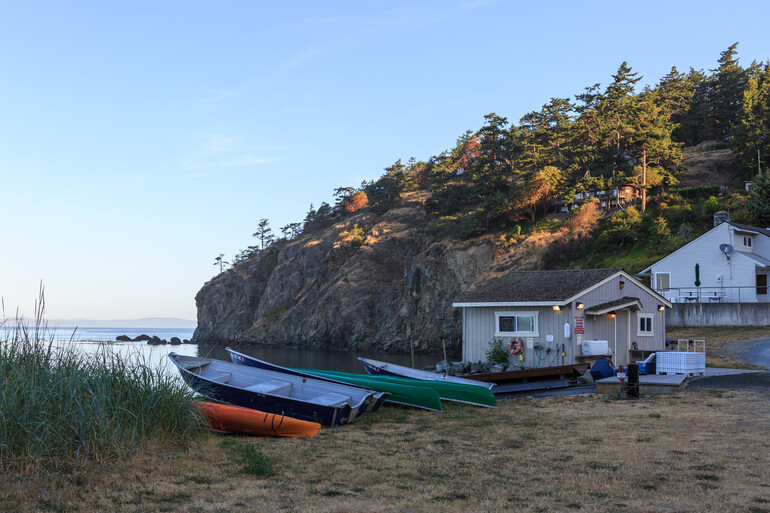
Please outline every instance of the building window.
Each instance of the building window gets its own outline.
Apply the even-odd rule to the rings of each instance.
[[[653,336],[653,314],[643,314],[639,313],[638,316],[638,331],[637,336]]]
[[[752,247],[752,237],[750,236],[744,236],[743,239],[743,243],[744,247]]]
[[[495,312],[496,322],[496,336],[514,336],[519,335],[538,336],[538,312]]]
[[[670,289],[670,273],[655,273],[656,291],[665,291]]]

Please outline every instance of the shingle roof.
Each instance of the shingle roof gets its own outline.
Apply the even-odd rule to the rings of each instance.
[[[757,232],[766,236],[770,237],[770,230],[763,228],[737,223],[730,221],[726,222],[731,225],[740,230],[745,230]]]
[[[633,306],[637,309],[641,309],[640,298],[625,296],[619,299],[592,306],[590,308],[586,308],[585,313],[588,314],[602,314],[616,309],[620,309],[626,307]]]
[[[473,285],[468,290],[457,297],[454,303],[510,302],[508,303],[523,302],[563,301],[621,271],[621,269],[584,269],[580,270],[516,271],[512,271]]]

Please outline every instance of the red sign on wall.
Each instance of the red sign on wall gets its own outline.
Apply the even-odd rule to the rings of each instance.
[[[585,334],[584,323],[583,325],[584,317],[580,316],[575,316],[575,327],[574,332],[576,335],[580,335]]]

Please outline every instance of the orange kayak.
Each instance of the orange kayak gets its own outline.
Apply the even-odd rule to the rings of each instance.
[[[206,419],[211,429],[228,432],[270,436],[297,437],[313,437],[317,435],[321,427],[319,423],[311,422],[237,406],[198,401],[198,409]]]

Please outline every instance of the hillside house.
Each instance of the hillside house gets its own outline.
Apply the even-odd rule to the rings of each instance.
[[[583,341],[606,341],[614,364],[626,364],[648,354],[665,349],[665,308],[672,304],[621,269],[592,269],[587,270],[514,271],[474,284],[457,299],[453,306],[462,309],[463,329],[463,361],[486,361],[486,353],[494,339],[502,340],[506,347],[511,340],[521,339],[523,360],[514,362],[525,368],[556,366],[588,362],[596,355],[583,354]]]
[[[715,227],[704,234],[643,270],[637,275],[650,277],[652,288],[674,303],[767,303],[770,299],[768,292],[768,275],[770,271],[770,230],[736,223],[728,220],[726,213],[718,212],[715,216]]]
[[[633,203],[640,195],[639,190],[632,186],[618,186],[598,189],[590,189],[584,192],[580,192],[576,194],[574,201],[568,201],[561,199],[554,201],[552,206],[555,213],[567,213],[576,207],[581,205],[587,200],[591,198],[596,198],[599,202],[600,209],[611,211],[620,208],[625,208]]]

